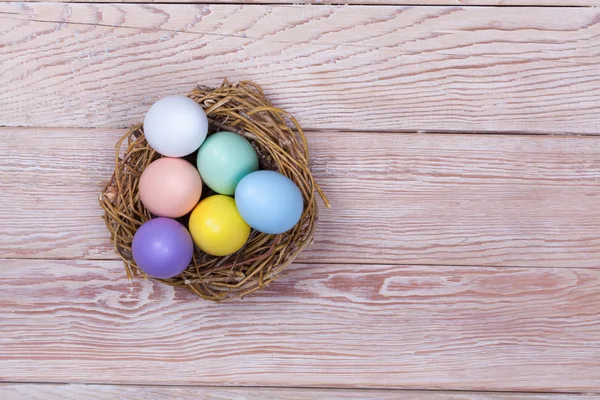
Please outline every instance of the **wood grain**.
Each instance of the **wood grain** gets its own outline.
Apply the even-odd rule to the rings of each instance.
[[[370,390],[300,389],[278,388],[265,388],[183,387],[131,386],[101,385],[62,384],[0,384],[0,397],[4,400],[67,400],[71,399],[82,400],[148,400],[165,399],[182,400],[186,399],[205,400],[367,400],[595,400],[600,399],[597,395],[549,394],[515,393],[495,393],[385,390]]]
[[[321,209],[321,218],[314,246],[300,256],[303,262],[342,262],[477,265],[502,265],[548,267],[600,267],[600,140],[592,137],[463,135],[429,135],[411,134],[314,132],[309,134],[313,171],[333,204],[332,210]],[[124,132],[117,130],[71,129],[1,128],[0,133],[0,236],[0,256],[6,258],[116,258],[108,239],[97,198],[105,181],[110,177],[114,164],[113,145]]]
[[[219,305],[202,301],[185,291],[139,279],[129,284],[119,261],[78,261],[4,260],[0,265],[0,349],[0,379],[12,381],[165,384],[403,388],[592,392],[600,390],[600,319],[600,271],[588,269],[548,269],[357,265],[294,265],[270,288],[244,300]]]
[[[196,5],[0,3],[0,126],[57,126],[122,127],[141,119],[147,107],[162,95],[187,92],[196,84],[218,85],[225,76],[234,81],[251,79],[264,86],[274,103],[294,113],[307,128],[341,130],[568,133],[599,134],[600,126],[597,111],[600,106],[600,8],[534,8],[349,6]]]
[[[572,7],[595,6],[600,5],[600,0],[303,0],[302,4],[352,4],[399,5],[433,5],[456,6],[536,6]],[[150,0],[143,2],[147,4],[160,3],[211,3],[215,4],[224,3],[240,3],[251,4],[255,3],[264,4],[298,4],[297,0],[196,0]],[[105,3],[136,3],[132,0],[106,0]],[[68,2],[68,0],[26,0],[29,2]],[[92,3],[97,2],[97,0],[79,0],[80,3]],[[0,0],[0,2],[9,2],[12,0]]]

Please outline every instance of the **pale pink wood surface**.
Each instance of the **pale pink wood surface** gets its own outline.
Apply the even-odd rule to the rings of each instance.
[[[185,93],[198,84],[218,85],[225,76],[234,81],[252,79],[264,86],[270,99],[296,116],[306,128],[345,130],[511,132],[599,134],[600,124],[597,111],[600,107],[600,23],[600,8],[519,7],[463,7],[203,5],[0,3],[0,126],[50,126],[121,127],[141,119],[149,105],[164,94]]]
[[[186,399],[203,400],[599,400],[600,396],[590,395],[513,393],[452,392],[422,391],[400,391],[356,389],[352,390],[280,388],[253,388],[249,387],[237,388],[211,387],[162,387],[140,386],[91,385],[71,384],[65,385],[51,384],[0,384],[0,397],[4,400],[62,400],[69,398],[80,400],[155,400],[159,399],[182,400]]]
[[[336,265],[294,265],[273,285],[253,297],[219,305],[203,301],[185,291],[141,280],[127,281],[120,261],[5,260],[0,266],[0,347],[3,351],[0,373],[2,379],[22,381],[284,386],[360,387],[510,390],[600,391],[598,354],[600,350],[600,271],[591,269],[495,268],[340,264]]]
[[[314,245],[299,258],[305,262],[345,262],[563,267],[600,267],[600,141],[593,137],[464,135],[431,135],[375,133],[310,132],[309,136],[314,174],[334,205],[330,211],[321,206],[321,220]],[[0,250],[5,258],[115,258],[97,201],[104,182],[109,178],[114,167],[114,144],[124,131],[99,129],[50,129],[0,128],[0,168],[4,173],[0,186]]]
[[[255,3],[264,4],[343,4],[362,5],[360,4],[387,5],[435,5],[468,6],[532,6],[575,7],[596,6],[600,5],[600,0],[306,0],[302,1],[292,0],[186,0],[146,0],[144,4],[163,3],[205,3],[209,4],[230,3],[251,4]],[[136,3],[136,1],[130,0],[107,0],[106,3]],[[28,2],[69,2],[69,0],[28,0]],[[96,3],[98,0],[78,0],[77,3]],[[11,0],[0,0],[0,2],[11,2]]]
[[[584,7],[457,7],[454,0],[441,7],[290,5],[0,3],[0,191],[0,380],[17,382],[0,386],[0,399],[140,399],[166,397],[218,399],[291,398],[469,400],[588,399],[568,392],[600,392],[600,142],[596,136],[600,131],[600,9]],[[216,85],[224,78],[256,80],[275,104],[292,112],[308,128],[314,172],[335,206],[322,212],[316,243],[272,287],[241,302],[217,305],[201,301],[184,291],[145,281],[129,282],[108,241],[96,198],[112,170],[113,144],[123,131],[114,129],[138,122],[151,102],[168,93],[185,93],[198,83]],[[598,0],[464,0],[464,4],[596,5]],[[83,382],[109,384],[100,386],[26,385],[22,382]],[[463,390],[566,392],[562,394],[467,393]],[[295,386],[302,388],[223,388],[214,385]],[[367,391],[363,388],[427,389],[431,391]],[[146,387],[156,384],[214,386],[210,387]],[[451,135],[414,133],[439,131],[459,132]],[[562,135],[529,137],[522,133]]]

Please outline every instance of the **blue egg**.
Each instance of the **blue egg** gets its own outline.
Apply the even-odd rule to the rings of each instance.
[[[288,231],[298,223],[303,213],[303,198],[301,192],[295,183],[285,176],[277,172],[264,170],[250,173],[241,180],[235,189],[235,202],[239,213],[246,223],[256,230],[268,234],[278,234]]]

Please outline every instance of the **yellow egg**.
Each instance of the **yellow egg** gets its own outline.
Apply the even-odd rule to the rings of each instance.
[[[190,216],[189,223],[189,230],[194,241],[199,248],[206,253],[216,256],[223,256],[231,254],[241,249],[248,239],[250,232],[250,227],[241,217],[237,210],[234,199],[224,195],[215,195],[202,200],[193,210]]]

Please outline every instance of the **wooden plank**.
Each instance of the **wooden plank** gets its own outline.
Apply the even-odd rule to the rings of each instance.
[[[118,261],[3,260],[0,266],[0,349],[0,378],[10,381],[230,385],[317,387],[427,388],[450,390],[475,390],[596,392],[600,390],[600,319],[600,271],[591,269],[442,267],[438,266],[320,265],[293,265],[280,280],[261,293],[239,301],[218,305],[200,300],[187,291],[138,279],[129,284]]]
[[[313,4],[355,4],[359,5],[364,4],[387,5],[431,5],[454,6],[536,6],[573,7],[596,6],[600,5],[600,0],[305,0],[300,3]],[[235,1],[229,0],[151,0],[143,2],[147,4],[160,3],[201,3],[217,4],[240,3],[251,4],[255,3],[264,4],[298,4],[298,0],[239,0]],[[26,0],[29,2],[69,2],[69,0]],[[106,3],[132,3],[135,1],[129,0],[107,0]],[[97,0],[79,0],[80,3],[92,3],[97,2]],[[0,2],[11,2],[11,0],[0,0]]]
[[[594,137],[462,135],[429,135],[411,134],[314,132],[309,134],[313,171],[334,205],[330,211],[321,206],[321,218],[314,245],[300,256],[303,262],[343,262],[476,265],[499,265],[553,267],[600,267],[600,207],[598,182],[600,178],[600,140]],[[1,128],[0,134],[0,206],[0,254],[5,258],[115,258],[96,198],[113,170],[113,145],[124,132],[117,130],[73,129]]]
[[[366,390],[362,389],[346,390],[324,389],[268,388],[260,388],[188,387],[130,386],[102,385],[63,384],[0,384],[0,397],[5,400],[66,400],[70,399],[83,400],[101,400],[130,399],[141,400],[174,399],[182,400],[186,399],[219,400],[233,399],[238,400],[333,400],[593,400],[600,399],[600,396],[594,395],[510,393],[420,391],[382,390]]]
[[[121,127],[140,120],[150,104],[165,94],[185,93],[197,84],[218,85],[225,76],[233,81],[251,79],[264,86],[272,101],[296,115],[306,128],[319,129],[409,131],[482,131],[599,134],[600,126],[597,111],[600,106],[600,74],[596,71],[600,60],[600,8],[534,8],[351,6],[189,5],[0,3],[0,87],[0,126],[56,126]]]

